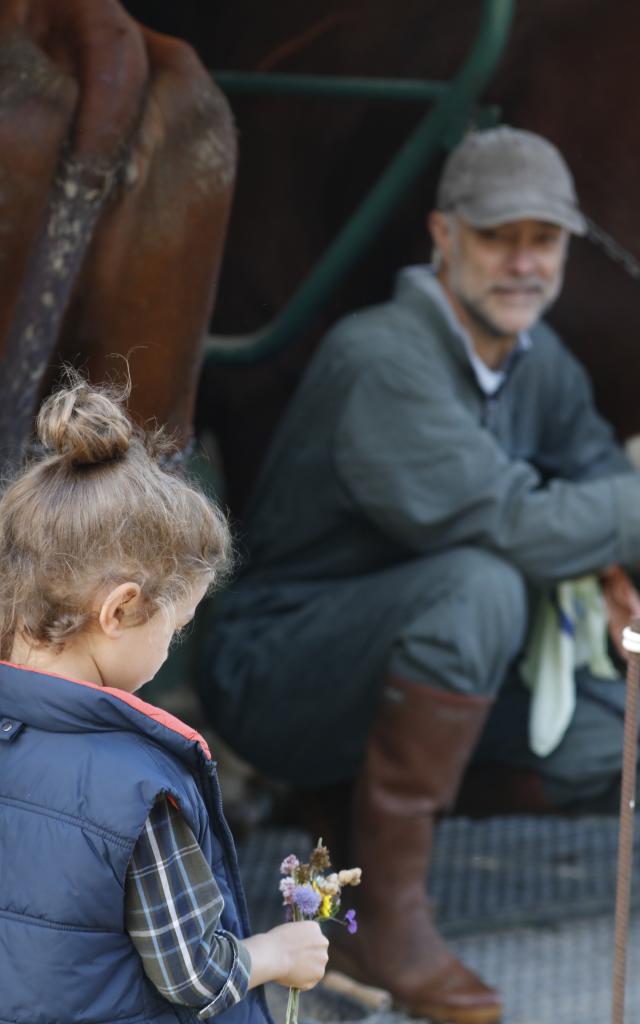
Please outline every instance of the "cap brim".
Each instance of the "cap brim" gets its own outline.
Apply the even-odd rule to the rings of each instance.
[[[487,206],[480,211],[476,204],[462,202],[456,206],[455,211],[469,224],[473,227],[483,228],[501,225],[520,220],[536,220],[557,225],[564,228],[574,235],[583,236],[588,232],[587,222],[580,211],[574,208],[552,204],[539,204],[525,201],[515,204],[497,203],[492,207]]]

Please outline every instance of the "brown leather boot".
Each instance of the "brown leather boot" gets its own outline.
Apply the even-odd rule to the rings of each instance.
[[[355,937],[336,927],[330,939],[330,966],[364,983],[389,989],[400,1008],[414,1015],[449,1024],[496,1024],[503,1012],[499,996],[453,956],[436,930],[426,894],[426,879],[433,841],[435,815],[450,806],[489,709],[489,699],[460,696],[390,677],[385,688],[385,699],[374,724],[362,771],[356,785],[352,815],[351,862],[363,869],[363,885],[355,891],[359,928]]]

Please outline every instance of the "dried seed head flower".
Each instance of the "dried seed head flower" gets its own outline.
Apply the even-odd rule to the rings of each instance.
[[[359,867],[343,870],[338,873],[338,879],[340,886],[353,885],[359,885],[361,881],[362,872]]]
[[[322,845],[320,840],[312,852],[310,858],[310,866],[314,872],[321,872],[331,867],[331,862],[329,852],[326,846]]]
[[[334,896],[340,893],[340,885],[338,875],[334,873],[332,875],[316,877],[315,884],[318,890],[324,895]]]
[[[280,873],[284,875],[292,875],[294,871],[299,865],[299,860],[295,855],[291,854],[286,857],[282,862],[280,868]]]
[[[279,885],[279,890],[282,895],[284,905],[292,905],[293,894],[296,884],[294,880],[290,877],[281,878]]]
[[[305,863],[301,863],[296,867],[294,876],[296,881],[301,884],[311,882],[314,877],[309,864]]]

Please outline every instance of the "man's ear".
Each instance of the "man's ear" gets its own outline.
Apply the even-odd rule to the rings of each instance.
[[[104,633],[111,638],[116,638],[124,632],[123,618],[127,612],[135,611],[141,603],[141,589],[138,583],[131,581],[120,584],[112,589],[103,600],[100,607],[98,621]]]
[[[451,225],[448,217],[440,211],[435,210],[430,212],[427,218],[427,225],[434,245],[439,251],[448,263],[449,257],[452,241],[452,237]]]

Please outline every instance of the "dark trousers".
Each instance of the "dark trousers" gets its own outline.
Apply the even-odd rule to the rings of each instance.
[[[621,771],[623,680],[595,680],[582,670],[577,677],[577,713],[558,748],[545,759],[532,754],[527,741],[528,693],[519,682],[517,667],[529,624],[528,592],[524,580],[514,567],[494,554],[477,548],[461,547],[404,562],[385,570],[344,580],[271,586],[243,583],[228,595],[212,622],[199,686],[215,727],[232,747],[266,774],[305,786],[320,786],[353,777],[359,769],[384,678],[389,672],[409,681],[463,694],[498,697],[475,759],[539,770],[549,799],[561,805],[591,798],[609,789]]]

